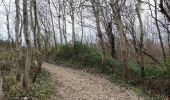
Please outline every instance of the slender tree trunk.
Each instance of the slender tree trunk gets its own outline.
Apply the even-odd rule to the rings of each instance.
[[[58,7],[59,12],[58,10],[59,13],[58,18],[58,23],[60,36],[60,44],[64,43],[63,42],[63,35],[62,37],[63,33],[62,35],[61,22],[61,4],[60,0],[58,0],[59,8]]]
[[[2,2],[4,6],[6,13],[6,25],[8,37],[7,41],[8,39],[10,42],[14,43],[14,41],[12,37],[11,38],[10,27],[10,21],[9,17],[10,15],[11,5],[9,3],[9,6],[5,4],[4,0],[2,0]],[[12,41],[10,41],[10,40],[11,40]]]
[[[8,39],[9,41],[11,39],[10,28],[9,24],[10,26],[9,19],[9,14],[7,14],[6,19],[7,27]]]
[[[58,18],[59,16],[58,21],[59,27],[60,39],[60,44],[64,43],[63,42],[63,40],[62,36],[63,38],[62,34],[61,23],[61,16],[59,14]]]
[[[94,13],[96,21],[97,31],[97,35],[99,39],[99,43],[101,48],[102,56],[102,60],[101,64],[104,65],[106,61],[106,53],[104,47],[104,43],[103,36],[100,26],[100,19],[99,15],[100,17],[99,4],[99,0],[96,1],[96,0],[95,1],[91,0],[91,1],[93,8]]]
[[[35,24],[33,23],[35,23],[33,19],[33,6],[34,0],[31,0],[30,3],[30,14],[31,28],[32,32],[35,33]],[[34,46],[36,47],[37,40],[36,39],[36,34],[33,34],[34,38]]]
[[[118,17],[119,15],[118,19],[115,19],[118,21],[116,21],[119,34],[120,34],[120,41],[121,51],[121,55],[123,63],[124,69],[124,77],[127,78],[128,76],[128,56],[127,49],[128,51],[126,41],[127,39],[125,34],[124,27],[123,23],[121,19],[120,12],[119,14]]]
[[[169,26],[166,27],[165,25],[164,28],[166,28],[168,35],[167,39],[168,43],[169,51],[168,50],[169,53],[169,57],[170,55],[170,31]]]
[[[81,21],[81,32],[82,36],[81,37],[81,43],[82,45],[84,35],[84,31],[83,22],[83,7],[81,5],[80,9],[80,13]],[[80,0],[80,3],[82,3],[82,0]]]
[[[38,68],[35,73],[35,76],[33,78],[33,84],[36,80],[37,76],[41,70],[42,63],[43,61],[42,57],[41,48],[40,33],[40,28],[37,16],[37,7],[36,0],[34,0],[33,4],[34,6],[34,15],[35,19],[33,20],[35,20],[34,33],[36,35],[33,35],[37,37],[33,37],[36,39],[36,47],[35,45],[36,49],[36,57],[38,64]]]
[[[23,20],[24,30],[25,40],[27,48],[27,52],[25,66],[24,72],[23,85],[24,88],[27,89],[29,82],[29,74],[31,65],[31,61],[32,53],[31,46],[30,35],[28,31],[28,17],[27,4],[27,0],[23,0]]]
[[[66,23],[67,25],[66,20],[66,6],[65,8],[66,3],[65,0],[63,0],[63,34],[65,41],[66,45],[67,43],[67,35],[66,37],[67,31],[67,26]]]
[[[161,33],[158,22],[157,17],[157,0],[154,0],[155,4],[155,22],[157,29],[159,38],[162,51],[164,62],[165,64],[166,62],[166,54],[164,48],[164,46],[162,38]]]
[[[111,2],[111,6],[113,14],[113,20],[114,20],[116,24],[115,24],[120,35],[120,40],[121,54],[121,58],[123,62],[124,73],[123,73],[125,78],[129,77],[128,76],[128,50],[126,42],[127,38],[125,32],[123,23],[121,17],[120,13],[120,9],[118,3],[114,3],[116,2],[113,0]]]
[[[137,16],[140,24],[140,38],[139,49],[140,47],[139,54],[140,60],[139,65],[141,68],[141,75],[144,79],[145,76],[144,65],[144,54],[143,56],[144,47],[143,40],[144,42],[143,36],[144,38],[144,32],[143,23],[141,17],[141,0],[138,0],[136,7]]]
[[[106,28],[107,32],[107,36],[108,36],[111,47],[111,54],[114,59],[118,58],[117,57],[116,55],[115,42],[115,37],[112,31],[112,22],[109,22],[107,25],[107,30]]]
[[[44,40],[45,44],[46,51],[47,50],[49,46],[50,48],[49,37],[50,39],[49,35],[47,27],[48,26],[44,23],[46,22],[43,22],[42,16],[40,19],[41,23],[44,28],[45,38],[45,42]]]
[[[22,19],[20,20],[21,25],[20,25],[19,37],[20,37],[19,45],[21,45],[22,42],[22,30],[23,30],[23,22]],[[21,14],[21,13],[20,13]],[[22,18],[22,17],[21,18]]]
[[[52,24],[53,37],[55,46],[57,47],[57,41],[55,32],[54,23],[52,11],[51,6],[50,0],[48,0],[49,7],[50,11],[50,13]]]
[[[75,20],[74,11],[73,4],[73,0],[71,2],[71,6],[70,4],[71,8],[71,14],[72,28],[72,45],[74,50],[76,50],[76,40],[75,27]]]
[[[16,60],[17,72],[18,72],[17,75],[16,80],[19,82],[21,79],[21,69],[19,63],[20,56],[19,53],[20,49],[19,44],[19,36],[20,38],[19,34],[19,30],[20,20],[20,15],[19,17],[20,13],[20,8],[19,4],[20,0],[15,0],[16,12],[16,20],[15,31],[15,35],[16,41],[15,42],[16,48],[17,62]]]
[[[67,43],[67,38],[66,33],[67,35],[67,30],[66,19],[64,15],[63,20],[63,34],[65,41],[66,45]]]
[[[169,56],[170,54],[170,34],[168,34],[168,42],[169,52]]]

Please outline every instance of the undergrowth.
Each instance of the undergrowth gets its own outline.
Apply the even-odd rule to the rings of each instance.
[[[33,100],[50,100],[50,96],[52,95],[55,90],[54,84],[51,78],[51,75],[46,70],[42,69],[42,70],[38,76],[36,81],[34,84],[30,83],[27,90],[23,90],[21,87],[22,85],[21,83],[23,82],[18,82],[16,81],[17,69],[18,66],[16,66],[16,55],[15,50],[11,47],[7,45],[0,45],[0,69],[2,73],[3,84],[4,100],[19,100],[19,98],[24,97],[28,97],[32,99]],[[22,66],[22,70],[24,67],[24,62],[25,62],[24,58],[21,58],[20,65]],[[22,55],[23,57],[25,56],[23,55]],[[34,67],[36,66],[31,66]],[[32,78],[31,76],[30,78]],[[23,51],[24,53],[24,50]],[[30,80],[31,82],[31,79]]]
[[[18,89],[18,86],[16,81],[15,80],[14,74],[13,76],[12,73],[6,76],[5,79],[4,85],[5,99],[10,100],[8,99],[12,99],[26,97],[30,98],[34,100],[50,100],[51,93],[52,95],[55,89],[54,84],[55,83],[53,83],[49,73],[43,69],[40,74],[39,74],[35,83],[28,86],[28,90],[25,91],[25,90]]]

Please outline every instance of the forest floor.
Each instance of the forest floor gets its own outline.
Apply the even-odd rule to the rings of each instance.
[[[56,83],[57,92],[53,95],[53,100],[143,100],[143,98],[139,97],[133,92],[129,90],[125,90],[125,89],[119,86],[113,84],[107,80],[105,76],[99,75],[93,75],[82,70],[76,70],[69,68],[55,65],[47,63],[45,63],[43,64],[43,68],[44,68],[52,74],[53,81]]]
[[[2,75],[0,70],[0,100],[3,98],[3,94],[2,83]]]

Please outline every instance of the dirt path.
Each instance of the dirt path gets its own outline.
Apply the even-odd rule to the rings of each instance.
[[[96,75],[92,75],[88,73],[81,71],[68,68],[54,65],[52,64],[44,63],[43,66],[46,69],[53,75],[53,79],[56,83],[58,93],[57,91],[56,95],[60,98],[56,99],[52,99],[55,100],[142,100],[142,99],[136,96],[133,92],[125,90],[122,88],[118,86],[112,84],[107,80],[104,78],[100,77]]]

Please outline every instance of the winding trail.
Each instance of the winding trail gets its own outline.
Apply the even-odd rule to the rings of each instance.
[[[111,83],[106,79],[103,77],[97,75],[93,75],[85,72],[84,71],[76,70],[64,67],[51,64],[47,63],[44,63],[43,65],[43,69],[44,68],[51,73],[56,84],[57,90],[55,97],[57,97],[58,98],[53,98],[53,100],[143,100],[143,99],[139,97],[134,93],[132,91],[126,90],[118,86]]]

